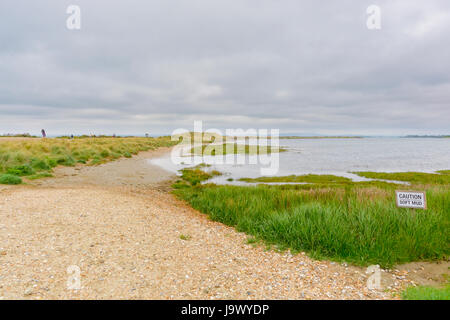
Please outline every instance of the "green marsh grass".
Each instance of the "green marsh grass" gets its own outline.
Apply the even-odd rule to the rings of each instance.
[[[445,287],[441,288],[429,287],[425,286],[411,287],[407,288],[402,294],[402,298],[405,300],[450,300],[450,286],[448,283]]]
[[[258,182],[265,182],[269,183],[276,182],[274,183],[285,182],[290,182],[313,183],[334,183],[351,182],[352,180],[348,178],[338,176],[330,175],[321,175],[310,174],[306,175],[296,175],[276,177],[270,177],[248,178],[242,178],[238,180],[240,181],[253,183]]]
[[[184,181],[177,185],[177,189],[184,186],[194,186],[198,185],[202,182],[211,179],[212,177],[222,175],[219,171],[214,170],[207,172],[201,169],[210,166],[202,163],[194,167],[183,169],[179,171],[182,173],[182,178]],[[186,182],[189,183],[190,184],[186,184]]]
[[[257,154],[268,154],[276,152],[284,152],[288,150],[282,147],[260,146],[261,145],[252,146],[245,144],[240,145],[235,143],[225,143],[220,145],[205,144],[191,148],[191,153],[195,155],[209,155],[213,156],[231,154],[248,154],[252,155]]]
[[[180,237],[181,240],[189,241],[191,238],[191,237],[192,236],[188,235],[181,234]]]
[[[318,178],[311,176],[305,179],[316,180],[317,184],[272,186],[264,185],[247,187],[224,185],[219,186],[210,184],[192,187],[187,184],[184,188],[174,189],[175,194],[189,203],[196,209],[209,215],[210,219],[224,223],[278,248],[296,251],[305,251],[315,258],[349,262],[358,265],[379,264],[384,267],[389,267],[395,264],[413,261],[446,259],[449,255],[450,201],[450,186],[439,183],[427,186],[428,209],[424,211],[411,209],[397,208],[395,204],[395,190],[399,185],[379,181],[353,182],[337,177]]]
[[[0,184],[15,185],[20,184],[22,183],[22,179],[19,177],[14,175],[8,174],[0,174]]]
[[[403,172],[393,173],[371,172],[353,172],[356,174],[363,177],[368,178],[375,179],[392,180],[409,182],[415,184],[420,184],[425,185],[429,184],[436,185],[436,184],[443,185],[450,185],[450,177],[449,170],[443,170],[436,174],[417,172]]]

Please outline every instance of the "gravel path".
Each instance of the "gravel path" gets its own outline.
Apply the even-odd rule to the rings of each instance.
[[[390,299],[395,291],[410,282],[403,272],[383,272],[383,286],[392,288],[391,292],[370,290],[366,286],[367,276],[363,269],[326,261],[315,261],[302,254],[293,256],[288,252],[266,251],[264,247],[247,244],[245,235],[219,223],[213,222],[167,193],[151,187],[110,186],[90,185],[57,186],[53,182],[48,185],[42,180],[39,186],[19,186],[0,189],[0,299],[287,299]],[[67,268],[74,265],[81,269],[81,290],[72,290],[67,288],[68,273]]]

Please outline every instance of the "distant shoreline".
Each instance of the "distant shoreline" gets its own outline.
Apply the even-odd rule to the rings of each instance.
[[[372,135],[364,136],[359,135],[357,136],[305,136],[287,135],[285,136],[279,136],[279,139],[354,139],[377,138],[450,138],[450,135],[414,135],[392,136],[370,136]],[[138,135],[118,135],[114,136],[106,135],[91,136],[83,135],[74,135],[74,139],[87,138],[146,138],[146,136]],[[39,136],[20,134],[6,134],[4,135],[0,135],[0,139],[39,139],[43,137]],[[54,135],[49,135],[45,138],[54,139],[72,139],[68,136]],[[169,137],[169,135],[152,135],[147,138]],[[271,135],[266,138],[270,139]]]
[[[278,138],[283,139],[361,139],[366,137],[360,136],[281,136]]]

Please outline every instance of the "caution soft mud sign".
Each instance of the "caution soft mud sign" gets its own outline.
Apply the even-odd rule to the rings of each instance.
[[[409,208],[426,209],[426,196],[425,192],[409,191],[396,191],[396,202],[398,207]]]

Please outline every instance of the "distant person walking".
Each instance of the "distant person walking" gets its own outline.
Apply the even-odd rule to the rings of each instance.
[[[43,138],[46,138],[46,133],[44,129],[42,129],[41,132]]]

